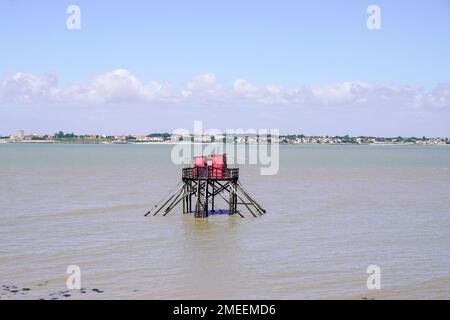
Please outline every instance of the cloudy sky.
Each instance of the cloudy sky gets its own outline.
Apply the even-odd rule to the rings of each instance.
[[[10,134],[21,128],[30,133],[52,133],[60,130],[80,133],[137,134],[186,128],[192,130],[194,120],[203,120],[205,128],[280,129],[282,133],[374,135],[387,136],[450,136],[450,0],[407,1],[322,0],[318,1],[205,1],[201,0],[181,1],[99,1],[47,1],[0,0],[0,135]],[[70,4],[77,4],[81,10],[81,30],[69,30],[66,25],[69,15],[65,11]],[[371,3],[381,8],[381,30],[369,30],[366,24],[369,14],[365,11]]]

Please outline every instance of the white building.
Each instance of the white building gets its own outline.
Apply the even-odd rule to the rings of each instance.
[[[12,135],[10,138],[11,141],[14,142],[23,141],[25,137],[25,135],[24,130],[18,130],[16,133],[16,135]]]

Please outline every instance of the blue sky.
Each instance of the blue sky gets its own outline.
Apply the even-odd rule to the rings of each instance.
[[[0,79],[9,79],[17,73],[27,73],[26,84],[30,83],[31,75],[44,79],[52,77],[51,83],[39,87],[53,86],[59,90],[73,86],[87,86],[100,76],[110,74],[116,70],[127,70],[118,74],[122,77],[136,79],[144,85],[151,81],[170,85],[172,89],[183,93],[197,75],[214,75],[214,79],[206,78],[209,86],[197,85],[197,92],[210,90],[212,80],[216,96],[205,98],[205,92],[198,93],[198,98],[173,102],[135,101],[133,94],[124,94],[120,100],[105,106],[105,99],[95,100],[72,98],[67,94],[58,93],[57,101],[48,101],[39,94],[39,99],[13,97],[29,89],[18,88],[14,79],[14,93],[10,86],[0,106],[5,120],[0,125],[0,134],[6,134],[15,128],[43,132],[60,128],[75,131],[89,131],[104,130],[110,133],[163,130],[169,131],[201,117],[212,126],[232,127],[231,118],[224,118],[225,124],[203,114],[205,109],[243,106],[256,109],[241,110],[246,124],[255,127],[275,125],[284,131],[323,134],[344,133],[369,134],[421,134],[450,135],[443,121],[450,120],[447,85],[450,81],[450,0],[412,1],[324,1],[136,1],[48,1],[1,0],[0,5]],[[355,113],[353,101],[339,100],[324,98],[325,105],[312,108],[315,103],[305,98],[309,93],[285,103],[262,103],[246,90],[244,100],[234,97],[222,98],[230,93],[216,89],[225,87],[236,88],[236,79],[245,79],[244,88],[248,89],[247,83],[262,90],[268,85],[280,86],[287,91],[315,87],[323,95],[321,87],[334,86],[347,82],[360,84],[352,92],[366,95],[356,97],[363,102],[380,91],[378,84],[390,83],[392,92],[404,89],[409,100],[405,102],[388,97],[397,104],[411,105],[409,86],[417,87],[415,93],[424,96],[431,92],[432,97],[425,101],[439,101],[439,108],[433,109],[428,102],[412,110],[389,110],[389,105],[384,107],[378,128],[361,126],[360,121],[379,107],[379,101],[369,102]],[[371,31],[366,28],[366,9],[371,3],[381,7],[381,30]],[[66,29],[66,7],[76,3],[81,9],[81,30]],[[348,113],[350,117],[361,113],[361,117],[338,124],[331,121],[314,123],[315,117],[324,117],[330,113],[339,117]],[[139,110],[142,116],[154,116],[156,122],[142,123],[133,118],[123,119],[127,110]],[[96,114],[112,113],[109,125],[95,121]],[[405,115],[408,119],[404,127],[395,126]],[[274,122],[265,120],[272,115],[285,117]],[[383,117],[392,118],[392,128],[386,125]],[[42,114],[31,119],[29,113],[37,110]],[[170,116],[170,108],[183,116]],[[59,108],[70,103],[70,110]],[[289,117],[298,117],[300,121],[294,122]],[[92,119],[88,125],[83,119]],[[191,109],[179,111],[186,106]]]

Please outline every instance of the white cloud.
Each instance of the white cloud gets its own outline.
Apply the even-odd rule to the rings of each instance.
[[[429,93],[425,95],[424,100],[426,104],[434,107],[441,108],[445,108],[450,106],[450,84],[446,85],[440,85],[430,92]]]
[[[217,80],[215,75],[211,73],[207,73],[209,74],[204,74],[195,76],[192,80],[187,83],[187,90],[183,91],[187,94],[185,95],[197,94],[204,95],[217,93],[216,92],[221,89],[221,88]]]
[[[247,81],[242,79],[239,79],[234,81],[234,89],[237,94],[247,97],[250,97],[258,95],[258,88],[254,85]]]
[[[23,73],[19,72],[9,77],[7,77],[1,82],[0,89],[0,99],[4,101],[9,101],[21,103],[25,103],[47,101],[56,99],[59,93],[56,87],[56,77],[50,75],[43,78],[30,73]]]
[[[101,102],[123,102],[136,100],[140,100],[145,95],[144,88],[136,77],[126,70],[122,69],[118,69],[118,70],[98,76],[87,88],[88,97]]]
[[[318,101],[327,105],[337,103],[346,103],[353,102],[356,97],[364,90],[368,87],[365,83],[355,82],[343,82],[335,84],[322,86],[315,86],[311,87],[311,91],[314,98],[318,100]]]
[[[175,88],[170,85],[160,83],[155,81],[151,81],[146,85],[141,84],[138,78],[125,69],[118,69],[108,73],[104,74],[97,77],[89,84],[85,86],[72,86],[62,90],[59,96],[65,101],[95,103],[123,103],[134,102],[167,101],[175,100],[179,98]]]
[[[215,74],[211,73],[199,75],[193,77],[186,85],[185,89],[181,91],[182,97],[183,95],[185,101],[195,101],[195,103],[205,103],[220,104],[227,101],[229,94],[228,90],[221,85],[216,78]]]
[[[365,106],[374,108],[383,107],[403,107],[450,108],[450,85],[442,85],[429,92],[424,92],[420,86],[410,86],[387,83],[370,84],[363,82],[352,82],[348,81],[325,85],[319,85],[294,89],[285,89],[277,85],[257,86],[244,79],[236,79],[231,87],[220,83],[213,73],[209,73],[195,76],[188,82],[184,88],[179,90],[172,85],[153,81],[143,84],[137,77],[127,70],[123,69],[118,69],[111,72],[98,76],[88,83],[58,89],[56,77],[52,76],[41,77],[30,73],[18,73],[4,78],[0,83],[0,101],[16,103],[88,103],[94,104],[127,103],[141,103],[148,104],[160,102],[185,103],[223,104],[232,105],[289,105],[301,107]]]

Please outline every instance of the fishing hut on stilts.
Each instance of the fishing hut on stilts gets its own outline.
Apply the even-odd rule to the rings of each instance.
[[[239,181],[239,168],[229,168],[227,164],[227,154],[220,155],[200,156],[194,158],[194,162],[193,166],[182,169],[182,181],[177,185],[178,190],[162,201],[161,205],[157,205],[144,216],[161,214],[164,216],[168,215],[178,204],[182,203],[183,214],[193,213],[196,218],[206,218],[212,214],[220,214],[237,215],[244,217],[243,210],[244,208],[255,217],[265,214],[266,210],[257,202],[253,199]],[[229,209],[217,209],[216,207],[219,196],[227,205]]]

